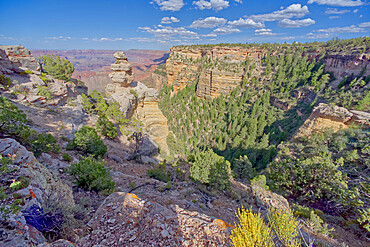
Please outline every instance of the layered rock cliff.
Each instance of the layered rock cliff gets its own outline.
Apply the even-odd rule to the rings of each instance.
[[[194,83],[198,78],[197,91],[197,95],[200,97],[213,98],[225,94],[229,94],[235,87],[241,83],[246,75],[245,65],[247,60],[258,62],[262,59],[266,52],[265,50],[254,48],[216,46],[214,47],[202,47],[198,48],[186,47],[175,47],[171,48],[170,56],[166,63],[167,79],[167,85],[174,86],[174,93],[186,87],[186,85]]]
[[[316,107],[314,109],[310,116],[298,130],[295,138],[300,137],[309,136],[315,133],[331,129],[334,131],[337,131],[341,129],[347,129],[353,124],[361,126],[370,127],[370,113],[359,111],[353,110],[349,110],[343,107],[333,106],[321,103]]]
[[[266,49],[254,47],[232,46],[215,46],[211,47],[203,46],[196,47],[190,46],[171,47],[171,52],[166,64],[167,81],[162,80],[162,82],[169,86],[173,86],[175,93],[190,84],[198,82],[196,90],[199,97],[214,98],[223,94],[228,94],[245,79],[262,76],[265,69],[263,65],[262,59],[268,54],[279,57],[284,50],[282,47],[269,51]],[[328,53],[323,58],[326,72],[332,72],[338,82],[346,76],[357,75],[363,71],[363,76],[370,75],[370,54],[365,52],[357,55],[350,55],[334,53]],[[310,60],[318,59],[321,55],[319,50],[311,51],[309,47],[301,47],[308,51],[302,51],[302,57],[307,55]]]

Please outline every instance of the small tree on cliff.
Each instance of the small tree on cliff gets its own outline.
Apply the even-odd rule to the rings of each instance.
[[[65,80],[69,80],[74,70],[73,64],[68,60],[51,54],[48,54],[38,58],[39,61],[42,66],[43,71],[55,78],[58,79]]]

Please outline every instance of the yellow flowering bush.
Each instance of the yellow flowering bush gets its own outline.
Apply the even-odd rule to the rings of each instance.
[[[235,247],[268,247],[275,246],[273,239],[273,235],[271,229],[264,223],[263,219],[259,213],[256,214],[252,212],[252,208],[248,209],[244,209],[243,207],[237,211],[236,214],[239,220],[239,224],[235,224],[235,228],[232,231],[231,239],[232,243]]]

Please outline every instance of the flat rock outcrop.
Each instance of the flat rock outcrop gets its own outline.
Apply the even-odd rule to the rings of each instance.
[[[333,131],[337,131],[341,129],[347,129],[353,124],[370,127],[370,113],[359,111],[353,110],[349,110],[343,107],[336,106],[332,106],[322,103],[321,103],[316,107],[315,107],[309,118],[305,122],[297,131],[296,137],[309,136],[314,133],[319,132],[325,130],[332,129]]]
[[[22,46],[16,45],[1,45],[0,48],[0,73],[5,68],[9,67],[14,69],[15,68],[20,67],[31,70],[40,71],[40,65],[37,61],[31,54],[29,50]]]
[[[124,52],[116,52],[114,55],[117,60],[111,67],[115,72],[110,74],[113,81],[113,83],[106,86],[106,91],[114,101],[118,102],[120,106],[120,110],[125,114],[127,118],[136,117],[143,123],[144,127],[160,147],[160,148],[165,154],[169,154],[169,149],[166,140],[169,132],[166,118],[162,113],[158,106],[158,93],[154,88],[149,88],[141,82],[133,81],[132,68],[125,55]]]
[[[223,221],[218,219],[213,219],[206,215],[195,212],[188,211],[176,205],[163,206],[154,202],[142,200],[134,194],[120,192],[116,192],[107,197],[88,224],[91,229],[90,234],[80,240],[80,245],[84,247],[88,247],[96,245],[105,246],[207,246],[229,246],[229,233],[228,228],[230,225]]]

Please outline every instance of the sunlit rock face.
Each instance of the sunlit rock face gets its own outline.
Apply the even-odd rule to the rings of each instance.
[[[121,111],[125,114],[127,118],[135,117],[143,123],[144,127],[152,137],[155,142],[159,145],[162,152],[169,155],[169,149],[166,140],[169,132],[166,118],[162,113],[158,106],[158,93],[155,89],[147,87],[144,83],[133,81],[132,67],[124,53],[125,52],[116,52],[113,56],[117,59],[115,63],[111,65],[111,68],[114,72],[110,74],[113,83],[107,85],[106,90],[107,94],[115,101],[119,103]]]
[[[133,81],[134,79],[132,72],[132,67],[127,58],[124,52],[116,52],[113,56],[117,59],[115,63],[111,65],[111,69],[115,72],[109,74],[109,77],[112,79],[113,83],[119,84],[122,87],[126,87],[130,85]]]

